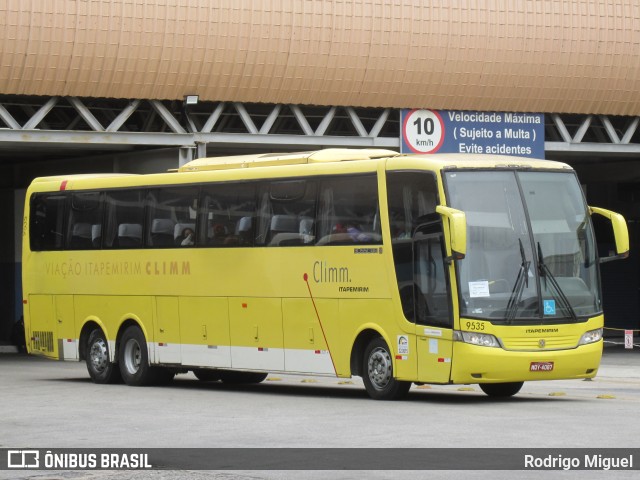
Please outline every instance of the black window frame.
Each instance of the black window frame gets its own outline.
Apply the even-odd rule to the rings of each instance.
[[[32,194],[30,200],[29,239],[30,251],[60,251],[65,250],[65,241],[67,225],[67,211],[68,195],[62,192],[57,192],[37,192]],[[61,198],[62,204],[58,209],[58,215],[62,219],[56,219],[57,231],[51,230],[50,235],[57,235],[59,239],[59,246],[52,246],[50,243],[45,245],[45,239],[35,240],[38,236],[42,237],[42,229],[37,226],[38,217],[37,213],[38,207],[37,202],[41,201],[45,201],[54,198]],[[45,214],[43,221],[43,227],[49,217]],[[63,212],[59,212],[60,208]],[[61,220],[62,224],[58,224]]]
[[[378,171],[356,173],[282,177],[267,179],[257,179],[211,182],[184,183],[135,187],[107,188],[68,191],[34,192],[30,199],[31,211],[29,221],[30,246],[32,251],[154,249],[185,248],[181,245],[155,245],[151,238],[158,192],[167,189],[194,189],[197,206],[195,220],[195,242],[188,247],[203,248],[237,247],[243,248],[273,246],[295,247],[354,245],[382,245],[381,210],[381,198]],[[319,221],[322,205],[321,193],[323,188],[335,181],[352,183],[355,178],[371,178],[371,186],[375,188],[375,212],[368,212],[377,220],[376,237],[368,241],[319,242]],[[270,195],[271,186],[305,182],[304,197],[309,194],[308,188],[312,189],[308,214],[296,210],[297,222],[296,232],[291,232],[292,241],[269,244],[257,242],[261,192]],[[251,226],[249,239],[242,242],[213,244],[208,240],[209,219],[208,200],[215,195],[217,188],[228,189],[251,188],[246,201],[251,211],[247,211]],[[91,239],[94,243],[91,247],[79,248],[71,246],[71,198],[75,195],[95,195],[100,197],[101,220],[98,231],[101,235]],[[38,244],[34,237],[36,203],[39,199],[57,197],[62,199],[62,234],[60,244],[54,248],[49,245]],[[120,245],[118,239],[118,227],[124,223],[140,224],[140,243],[136,245]],[[124,222],[114,217],[113,209],[128,195],[138,197],[137,202],[129,200],[132,206],[137,206],[141,209],[130,218],[139,221]],[[300,222],[307,218],[311,220],[308,230],[303,233]],[[275,201],[296,203],[295,195],[291,198],[282,198]],[[242,217],[236,215],[234,223]]]
[[[72,191],[67,193],[67,208],[65,214],[66,227],[65,250],[97,250],[102,248],[101,235],[104,222],[105,208],[104,192],[97,190],[86,191],[82,190]],[[89,238],[89,243],[85,246],[76,244],[72,245],[74,241],[73,231],[74,225],[87,222],[74,222],[74,198],[82,196],[88,196],[91,195],[98,195],[98,212],[100,219],[100,223],[96,224],[92,222],[90,223]],[[93,228],[97,225],[100,225],[99,233],[99,237],[93,238],[96,233]]]

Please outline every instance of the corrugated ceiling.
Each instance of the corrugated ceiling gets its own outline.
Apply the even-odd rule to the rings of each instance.
[[[179,99],[188,94],[197,94],[205,100],[379,107],[585,113],[640,115],[640,3],[636,0],[445,0],[441,2],[422,0],[266,0],[258,2],[229,0],[71,0],[41,1],[7,0],[0,5],[0,93],[15,94],[123,98]]]

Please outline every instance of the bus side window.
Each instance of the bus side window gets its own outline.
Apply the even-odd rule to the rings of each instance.
[[[144,221],[144,206],[145,190],[133,190],[107,191],[105,192],[106,214],[106,228],[102,230],[103,244],[103,248],[138,248],[142,247],[142,233]]]
[[[199,245],[219,247],[253,246],[256,211],[255,192],[255,184],[248,183],[209,184],[202,189],[201,212],[199,219],[201,228]]]
[[[373,175],[360,175],[347,177],[332,178],[322,181],[320,192],[320,209],[318,219],[318,245],[363,244],[380,244],[382,239],[378,203],[377,176]]]
[[[66,195],[58,194],[34,194],[31,199],[30,214],[30,247],[32,251],[59,250],[63,248],[64,238],[64,212]]]
[[[155,190],[148,195],[148,214],[146,226],[146,246],[154,248],[179,247],[192,246],[196,245],[196,220],[198,209],[199,187],[186,187],[166,188]]]
[[[414,230],[417,226],[417,222],[420,217],[435,212],[438,197],[436,180],[432,173],[420,172],[388,172],[387,177],[388,211],[389,210],[391,239],[411,238]]]
[[[314,229],[317,183],[312,179],[293,179],[291,180],[273,181],[261,189],[256,244],[271,246],[297,246],[313,244],[315,239]]]
[[[95,249],[100,247],[100,242],[94,242],[93,233],[96,227],[100,227],[102,222],[103,212],[103,205],[101,193],[97,192],[91,192],[87,193],[72,193],[71,197],[69,213],[68,232],[67,248],[73,250],[78,250]]]

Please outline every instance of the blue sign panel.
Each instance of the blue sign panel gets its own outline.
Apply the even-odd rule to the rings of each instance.
[[[555,315],[556,313],[556,309],[555,300],[543,300],[543,303],[544,315]]]
[[[461,111],[415,110],[404,109],[401,113],[401,152],[426,154],[435,153],[469,153],[510,155],[544,159],[544,114],[538,113],[488,112]]]

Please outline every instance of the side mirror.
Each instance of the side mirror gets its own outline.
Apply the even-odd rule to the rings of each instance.
[[[459,210],[440,205],[436,207],[436,212],[447,218],[449,226],[449,236],[453,259],[458,260],[463,259],[466,254],[466,217],[465,213]]]
[[[594,207],[589,207],[590,213],[600,215],[608,219],[611,223],[614,235],[616,247],[616,255],[608,257],[600,258],[601,263],[623,258],[627,258],[629,255],[629,236],[626,222],[623,216],[614,212],[602,208]]]

